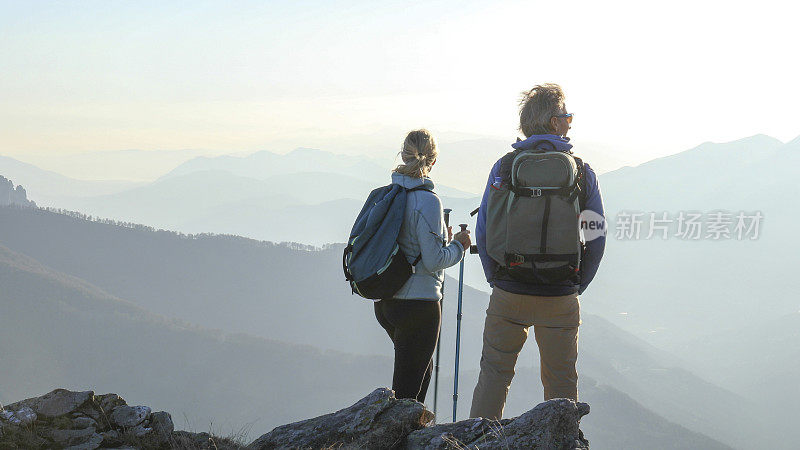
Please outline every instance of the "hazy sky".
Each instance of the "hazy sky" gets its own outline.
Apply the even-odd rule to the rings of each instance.
[[[686,149],[703,141],[726,141],[762,132],[786,141],[800,134],[796,11],[784,2],[756,1],[742,7],[731,2],[579,2],[498,2],[432,1],[419,2],[315,1],[100,1],[0,1],[0,154],[40,156],[44,153],[131,149],[206,149],[229,152],[313,146],[362,151],[373,146],[398,147],[404,130],[425,125],[446,138],[455,139],[465,133],[514,139],[518,94],[538,82],[554,81],[565,86],[568,109],[577,113],[571,135],[578,141],[591,141],[652,156]]]

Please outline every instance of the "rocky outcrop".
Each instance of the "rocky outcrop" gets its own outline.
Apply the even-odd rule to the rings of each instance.
[[[15,187],[12,181],[0,175],[0,206],[11,205],[30,207],[34,207],[37,205],[32,201],[27,199],[27,194],[22,185],[18,185]]]
[[[51,448],[94,449],[100,447],[116,447],[135,444],[134,447],[159,448],[169,448],[174,426],[170,415],[165,412],[152,413],[147,406],[128,406],[123,398],[115,394],[96,395],[91,391],[79,392],[57,389],[47,394],[8,405],[0,411],[0,448]]]
[[[483,419],[470,419],[454,423],[432,425],[433,414],[420,403],[408,399],[397,400],[391,390],[383,388],[376,390],[350,407],[319,417],[281,426],[262,436],[252,443],[248,448],[260,450],[284,448],[401,449],[517,449],[589,449],[588,443],[579,428],[580,418],[589,413],[589,405],[565,399],[557,399],[544,402],[517,418],[498,421]]]
[[[579,428],[581,417],[589,413],[589,405],[565,399],[556,399],[542,403],[519,417],[497,421],[479,418],[435,425],[433,414],[422,404],[413,400],[396,398],[390,389],[379,388],[349,407],[323,416],[281,426],[255,440],[247,449],[425,449],[589,449],[588,443]],[[96,395],[91,391],[79,392],[57,389],[42,396],[28,399],[0,408],[0,449],[52,449],[90,450],[100,448],[168,449],[172,448],[229,450],[243,448],[243,444],[204,433],[175,431],[171,416],[165,412],[153,412],[147,406],[130,406],[117,394]]]

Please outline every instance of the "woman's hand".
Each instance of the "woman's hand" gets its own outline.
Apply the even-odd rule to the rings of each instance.
[[[460,231],[453,236],[453,240],[454,239],[461,243],[466,252],[468,251],[471,245],[470,232],[469,230],[463,230],[465,231]]]

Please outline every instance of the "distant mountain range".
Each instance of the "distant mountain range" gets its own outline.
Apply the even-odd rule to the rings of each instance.
[[[53,270],[28,257],[0,246],[0,280],[5,288],[0,291],[0,348],[4,370],[0,402],[27,397],[33,392],[43,392],[57,385],[72,388],[116,391],[137,402],[170,411],[181,428],[225,434],[241,432],[256,436],[279,424],[329,412],[386,381],[391,371],[391,359],[384,356],[356,356],[206,329],[158,316],[109,294],[84,281]],[[716,441],[668,421],[613,388],[588,380],[583,401],[596,401],[599,407],[585,429],[598,435],[591,442],[605,448],[689,448],[729,448]],[[617,397],[607,404],[609,415],[600,404],[606,402],[609,394]],[[528,407],[540,401],[531,399],[526,403]]]
[[[89,181],[70,178],[55,172],[41,169],[36,166],[5,156],[0,156],[0,174],[20,185],[24,186],[30,193],[31,199],[43,206],[61,206],[61,202],[68,202],[74,198],[108,194],[136,187],[139,183],[127,181]]]
[[[127,149],[83,152],[79,153],[67,152],[32,153],[16,156],[12,153],[7,155],[34,165],[42,169],[58,173],[79,180],[116,180],[131,181],[143,183],[152,181],[190,159],[215,153],[207,150],[190,149],[178,150],[151,150]]]
[[[582,352],[582,373],[619,390],[671,420],[734,445],[758,448],[748,435],[746,419],[720,419],[717,411],[694,412],[695,404],[674,405],[669,401],[691,397],[703,401],[705,392],[723,388],[712,403],[748,417],[762,417],[777,424],[788,424],[800,392],[793,381],[800,372],[796,333],[799,302],[782,287],[792,276],[797,245],[791,238],[800,216],[790,205],[799,190],[792,176],[800,164],[800,137],[785,144],[768,136],[758,135],[728,143],[706,143],[692,149],[634,167],[626,167],[600,176],[610,230],[607,252],[595,282],[581,298],[587,324],[582,330],[582,349],[599,342],[614,342],[605,348]],[[325,336],[300,333],[291,325],[305,319],[310,330],[326,330],[326,317],[363,317],[364,323],[373,323],[368,311],[341,307],[348,293],[329,290],[339,284],[337,246],[315,253],[258,254],[251,241],[226,238],[228,247],[218,245],[222,238],[175,241],[141,230],[118,231],[60,216],[32,219],[38,212],[3,213],[3,244],[156,312],[204,325],[303,343],[356,352],[386,354],[388,343],[377,329],[366,331],[369,340],[331,330]],[[385,181],[391,164],[364,163],[362,175],[311,171],[323,166],[345,172],[356,171],[358,160],[301,149],[294,156],[261,154],[241,157],[203,158],[187,162],[155,182],[90,198],[71,197],[56,205],[93,214],[188,232],[222,232],[275,241],[294,241],[317,245],[343,241],[365,194],[375,185],[369,174],[383,166]],[[764,219],[758,240],[682,240],[674,236],[674,222],[668,239],[617,240],[618,212],[642,212],[644,236],[650,212],[667,212],[674,220],[680,211],[719,212],[762,212]],[[445,205],[454,209],[452,223],[475,223],[467,214],[479,201],[463,191],[452,191],[437,187]],[[432,175],[444,184],[460,177],[477,177],[483,162],[471,166],[447,159],[444,152]],[[486,296],[478,291],[466,289],[472,300],[464,319],[480,330]],[[465,161],[473,153],[490,162],[506,150],[487,141],[475,140],[472,151],[463,143]],[[487,290],[477,257],[467,258],[467,283]],[[624,365],[611,351],[631,339],[638,343],[627,350],[643,357]],[[301,272],[323,277],[308,283],[294,283],[295,291],[283,286]],[[464,340],[465,355],[477,355],[481,342],[473,335]],[[272,175],[252,168],[274,166],[289,170],[307,170],[288,175]],[[642,341],[681,355],[679,360],[660,353]],[[453,291],[450,287],[444,313],[452,315]],[[535,361],[535,347],[530,345],[521,361]],[[609,325],[612,337],[597,335],[601,322]],[[309,299],[331,298],[330,304],[307,305]],[[652,386],[660,386],[658,398],[650,398]],[[251,317],[237,317],[242,310],[255,312]],[[265,292],[281,294],[264,302]],[[98,247],[126,256],[124,261]],[[30,197],[38,201],[35,191],[26,184]],[[151,264],[154,258],[170,264]],[[612,361],[611,369],[598,361]],[[688,394],[680,385],[693,386]]]
[[[73,218],[44,211],[0,208],[0,219],[6,226],[1,240],[2,245],[31,256],[60,271],[88,281],[121,298],[125,298],[150,311],[204,326],[352,353],[391,355],[390,341],[375,321],[370,303],[351,295],[340,274],[340,246],[318,251],[304,251],[235,237],[207,237],[189,238],[170,233],[127,228]],[[751,423],[751,413],[758,405],[717,387],[680,368],[681,361],[642,342],[597,316],[585,314],[581,337],[580,373],[629,395],[668,419],[726,442],[745,442],[752,436],[761,436],[761,425]],[[462,363],[465,371],[477,366],[480,356],[482,327],[488,296],[465,286],[462,350]],[[453,359],[456,280],[447,278],[442,355],[444,367],[451,367]],[[532,340],[520,357],[520,367],[537,367],[536,345]],[[472,385],[462,384],[462,408],[468,408]],[[444,379],[440,398],[445,401],[452,382]],[[673,395],[677,390],[686,394],[678,398]]]
[[[0,246],[0,312],[0,356],[2,363],[0,402],[6,403],[60,386],[81,390],[118,391],[137,401],[168,409],[175,419],[187,422],[183,426],[206,432],[211,425],[221,434],[230,434],[251,423],[256,434],[278,424],[328,412],[359,397],[379,383],[379,373],[391,371],[391,359],[385,356],[356,356],[247,336],[206,329],[153,314],[131,303],[113,296],[82,280],[53,270],[30,258]]]

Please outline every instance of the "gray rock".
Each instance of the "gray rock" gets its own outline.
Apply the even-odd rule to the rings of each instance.
[[[15,426],[27,426],[34,422],[37,418],[36,414],[29,406],[21,406],[17,411],[5,410],[0,411],[0,420]]]
[[[589,405],[566,399],[555,399],[539,404],[535,408],[516,418],[497,421],[479,418],[437,425],[430,424],[433,416],[422,404],[412,400],[397,400],[389,389],[378,389],[352,406],[334,413],[278,427],[254,441],[248,448],[255,449],[298,448],[324,448],[415,449],[431,450],[436,449],[589,449],[588,443],[579,428],[581,417],[589,413]]]
[[[77,446],[87,444],[94,440],[95,428],[90,427],[85,429],[75,430],[49,429],[43,429],[39,431],[42,436],[54,442],[60,447],[66,447]],[[100,439],[95,448],[99,447],[102,437]]]
[[[118,445],[122,443],[119,432],[115,430],[111,430],[101,433],[102,441],[102,445],[107,447],[112,446]]]
[[[149,407],[145,406],[132,406],[122,405],[114,408],[110,416],[111,424],[126,428],[134,427],[140,424],[150,416],[151,411]]]
[[[99,434],[95,433],[86,442],[76,445],[70,446],[65,448],[65,450],[92,450],[96,449],[100,446],[103,441],[103,436]]]
[[[80,429],[87,428],[91,426],[96,427],[97,424],[95,420],[89,417],[81,416],[72,419],[72,428],[76,429]]]
[[[106,414],[110,414],[111,411],[118,406],[126,405],[125,400],[117,394],[109,393],[110,394],[99,395],[95,396],[95,402],[98,407]]]
[[[150,419],[150,425],[156,434],[166,440],[171,435],[174,430],[174,424],[169,413],[161,411],[152,413]]]
[[[37,419],[37,415],[31,407],[24,406],[18,410],[14,412],[14,416],[16,420],[18,425],[22,426],[26,426],[32,424]]]
[[[0,420],[7,422],[11,422],[10,421],[14,416],[13,412],[8,410],[0,410]]]
[[[483,449],[533,448],[574,449],[589,449],[589,444],[579,429],[580,419],[590,411],[589,405],[585,403],[577,403],[571,400],[562,398],[547,401],[538,405],[533,409],[474,440],[463,443]]]
[[[130,429],[130,431],[135,437],[139,437],[140,438],[145,436],[153,431],[153,429],[149,427],[147,427],[143,424],[140,424]]]
[[[37,415],[49,418],[57,417],[63,415],[68,414],[76,410],[84,404],[92,399],[94,395],[93,391],[76,392],[63,389],[56,389],[42,396],[28,399],[10,405],[6,408],[15,412],[25,406],[30,407]]]
[[[390,389],[380,388],[351,406],[336,412],[315,418],[278,427],[254,441],[249,447],[254,449],[297,448],[367,448],[372,449],[395,448],[401,443],[409,432],[422,428],[433,420],[433,414],[418,402],[406,399],[396,399]]]
[[[460,448],[458,443],[472,442],[508,423],[511,420],[505,420],[501,422],[480,418],[474,418],[461,421],[454,423],[447,423],[421,429],[413,432],[408,435],[405,447],[411,449],[422,449],[426,450]]]

